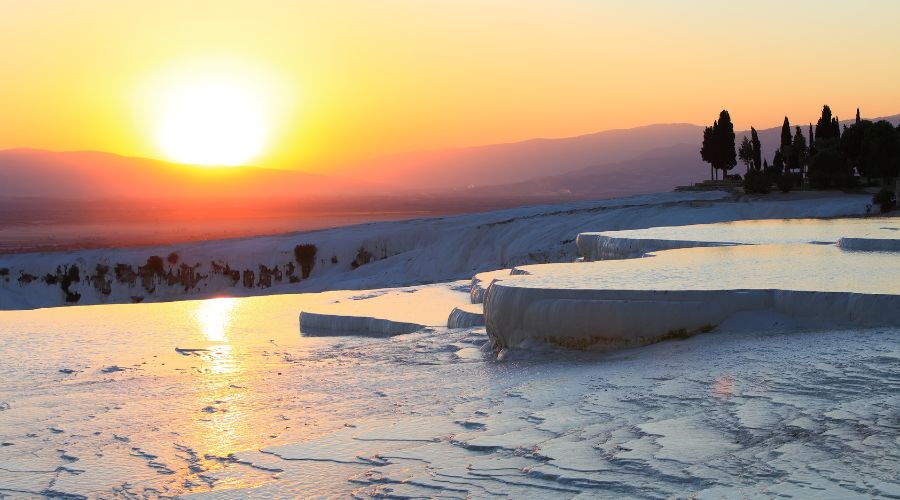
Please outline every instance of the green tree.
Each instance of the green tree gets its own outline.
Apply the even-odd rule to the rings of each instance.
[[[856,168],[862,176],[871,177],[877,176],[875,172],[870,171],[861,163],[863,154],[863,144],[865,136],[873,124],[867,120],[863,120],[854,124],[846,129],[840,140],[840,147],[841,153],[846,159],[851,168]]]
[[[809,177],[810,185],[816,189],[827,189],[833,187],[848,187],[852,182],[848,167],[845,159],[834,146],[819,151],[811,161],[809,167]]]
[[[887,182],[890,178],[897,177],[900,172],[900,138],[893,126],[889,122],[882,120],[872,124],[864,134],[860,164],[863,170],[870,173],[871,177],[880,177]]]

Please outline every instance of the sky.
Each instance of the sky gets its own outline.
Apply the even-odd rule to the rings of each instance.
[[[160,112],[169,95],[194,81],[237,81],[253,95],[266,127],[261,147],[250,161],[261,166],[323,172],[349,162],[402,152],[516,141],[537,137],[563,137],[656,123],[709,123],[726,107],[738,128],[778,126],[787,113],[793,123],[813,122],[825,102],[842,118],[851,118],[858,105],[865,117],[900,113],[900,66],[898,62],[900,1],[793,1],[789,2],[518,0],[245,1],[0,0],[0,149],[22,147],[58,150],[98,150],[133,156],[167,157],[160,140]]]

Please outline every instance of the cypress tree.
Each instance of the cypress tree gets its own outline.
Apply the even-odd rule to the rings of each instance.
[[[727,110],[723,110],[720,114],[719,119],[715,121],[711,127],[706,127],[703,134],[703,141],[700,152],[702,159],[710,164],[712,180],[716,179],[715,171],[722,169],[723,175],[737,164],[737,156],[735,148],[735,139],[734,128]]]
[[[830,107],[824,104],[822,113],[817,123],[815,131],[815,136],[816,140],[824,140],[834,138],[833,129],[833,125],[834,121],[832,117],[832,113]]]
[[[790,125],[788,117],[785,117],[782,128],[781,135],[780,151],[783,160],[788,169],[792,168],[791,156],[792,142],[793,142],[792,138]]]
[[[776,150],[773,159],[773,164],[772,168],[773,168],[775,172],[779,174],[783,172],[784,168],[784,158],[783,154],[780,150]]]
[[[714,121],[713,125],[704,129],[702,145],[700,152],[702,160],[710,164],[711,180],[715,180],[716,147],[715,132],[718,127],[717,121]]]
[[[755,128],[751,127],[751,143],[753,151],[753,165],[756,170],[760,170],[762,168],[761,155],[761,143],[758,137],[758,134]]]
[[[781,147],[783,151],[786,146],[790,146],[792,142],[792,138],[789,120],[786,116],[784,120],[781,133]]]
[[[723,179],[727,172],[736,166],[737,162],[737,155],[735,145],[735,137],[734,128],[727,110],[722,110],[718,121],[719,127],[717,134],[720,154],[718,167],[723,171]]]
[[[810,122],[809,127],[809,156],[811,157],[816,154],[815,142],[816,140],[812,124]]]
[[[744,136],[741,144],[738,150],[738,157],[745,165],[747,173],[749,173],[751,169],[751,165],[753,164],[754,152],[751,140]]]
[[[793,141],[791,151],[791,158],[792,168],[799,170],[802,177],[804,167],[808,158],[808,150],[806,141],[801,129],[798,125]]]

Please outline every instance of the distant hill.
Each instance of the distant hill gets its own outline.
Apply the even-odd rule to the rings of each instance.
[[[333,176],[252,167],[206,168],[97,152],[54,152],[26,149],[0,151],[0,198],[25,197],[78,199],[115,198],[263,198],[308,199],[389,196],[408,198],[413,196],[475,198],[559,199],[618,196],[661,191],[708,178],[709,168],[699,157],[703,126],[687,124],[662,124],[556,139],[536,139],[522,142],[411,153],[376,159],[335,171]],[[758,130],[765,158],[771,161],[780,141],[780,127]],[[900,114],[882,118],[900,124]],[[736,131],[736,143],[750,132]],[[738,165],[733,172],[744,173],[744,165]],[[808,124],[800,124],[804,134],[808,136]]]
[[[574,137],[555,139],[536,139],[513,143],[410,153],[371,160],[348,168],[342,173],[355,179],[377,179],[381,182],[428,191],[453,189],[458,190],[476,187],[518,182],[573,171],[589,165],[607,164],[632,159],[653,149],[687,143],[699,143],[703,128],[689,124],[663,124],[617,130],[612,130]]]
[[[645,150],[629,159],[587,166],[556,175],[546,175],[522,181],[470,188],[465,190],[466,196],[498,196],[580,198],[623,196],[671,190],[674,186],[691,184],[709,177],[709,166],[700,159],[699,151],[702,138],[702,127],[697,126],[695,136],[685,143],[673,144],[664,144],[654,148]],[[780,145],[781,126],[758,130],[764,156],[771,163],[775,151]],[[900,122],[900,114],[871,120],[886,120],[896,125]],[[740,143],[744,135],[750,137],[750,131],[736,131],[736,144]],[[744,175],[745,167],[739,163],[732,172]],[[808,137],[808,124],[802,127],[804,135]],[[852,125],[853,120],[845,120],[842,124]]]
[[[676,184],[665,184],[664,180],[682,184],[707,179],[709,170],[699,157],[703,126],[690,124],[659,124],[628,129],[612,130],[574,137],[554,139],[536,139],[522,142],[409,153],[381,158],[359,164],[342,171],[344,175],[358,180],[377,179],[388,184],[429,192],[465,192],[466,196],[497,191],[497,186],[504,185],[511,189],[510,195],[525,195],[529,187],[534,188],[533,194],[572,188],[572,193],[586,188],[571,186],[573,177],[565,175],[587,168],[593,170],[589,177],[604,180],[602,193],[631,194],[649,189],[664,190],[673,188]],[[780,142],[780,126],[758,130],[764,155],[770,162]],[[600,172],[639,172],[647,169],[647,178],[636,179],[604,175]],[[882,118],[895,123],[900,122],[900,114]],[[750,131],[736,131],[736,144]],[[808,135],[808,124],[796,124],[802,127],[804,135]],[[667,168],[665,154],[672,154]],[[741,173],[744,166],[738,165],[734,172]],[[689,145],[693,145],[693,154],[689,154]]]
[[[126,157],[100,152],[54,152],[30,149],[0,150],[0,198],[21,197],[33,197],[67,199],[175,198],[288,198],[318,196],[325,194],[348,195],[363,193],[371,194],[383,188],[364,183],[306,173],[250,167],[211,168],[176,164],[150,159]]]
[[[694,183],[708,175],[708,167],[700,161],[697,144],[678,144],[647,151],[635,158],[606,164],[586,167],[555,176],[548,176],[514,183],[472,188],[465,191],[466,196],[532,196],[544,198],[582,199],[615,197],[672,190],[676,186]]]

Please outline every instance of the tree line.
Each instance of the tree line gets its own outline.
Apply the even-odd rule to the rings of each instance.
[[[855,123],[842,126],[837,116],[833,116],[829,106],[825,104],[815,126],[810,122],[806,136],[800,126],[791,127],[789,118],[785,117],[782,127],[779,147],[774,154],[771,165],[763,156],[760,139],[755,128],[751,127],[749,139],[746,135],[736,148],[734,128],[728,110],[723,110],[711,126],[705,128],[700,152],[702,160],[710,164],[711,179],[716,180],[720,170],[723,177],[743,181],[746,192],[768,192],[773,185],[785,192],[808,183],[812,189],[853,188],[863,181],[873,184],[879,181],[886,185],[900,173],[900,126],[896,127],[884,120],[874,122],[861,119],[857,108]],[[744,177],[728,174],[737,164],[739,159],[747,168]]]

